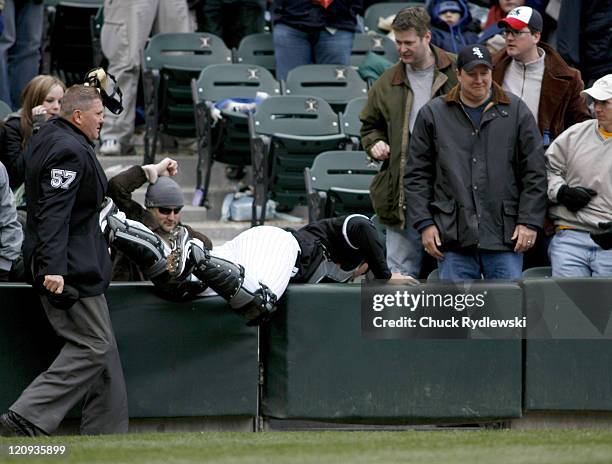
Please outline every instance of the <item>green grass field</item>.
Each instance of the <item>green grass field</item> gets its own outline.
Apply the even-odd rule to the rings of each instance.
[[[116,436],[86,437],[55,437],[44,439],[24,439],[0,438],[0,462],[125,463],[188,463],[192,462],[268,464],[285,463],[297,464],[316,463],[403,463],[496,463],[548,463],[552,464],[573,463],[612,463],[612,430],[537,430],[523,431],[501,430],[485,430],[445,431],[429,430],[423,431],[389,432],[283,432],[249,433],[212,432],[200,433],[138,434]],[[17,444],[34,445],[67,445],[68,454],[60,457],[41,456],[37,457],[8,456],[8,446]]]

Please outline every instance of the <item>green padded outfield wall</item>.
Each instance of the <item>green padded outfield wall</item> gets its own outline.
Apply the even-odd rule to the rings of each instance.
[[[17,399],[21,392],[35,377],[39,373],[45,370],[51,363],[61,348],[62,344],[54,334],[52,329],[46,318],[38,297],[29,285],[21,284],[0,284],[0,411],[4,411]]]
[[[107,297],[120,352],[127,385],[130,417],[167,417],[212,416],[255,417],[257,412],[258,348],[257,329],[246,327],[241,318],[232,312],[225,301],[218,297],[200,299],[192,302],[178,303],[166,301],[153,294],[151,284],[113,284],[107,293]],[[48,366],[61,347],[61,342],[52,332],[37,297],[29,286],[0,285],[0,297],[2,304],[0,315],[0,368],[2,372],[0,387],[0,410],[5,410],[36,375]]]
[[[270,327],[269,333],[262,332],[263,356],[265,364],[265,378],[262,402],[263,415],[275,419],[300,419],[344,422],[399,423],[474,421],[489,418],[513,418],[521,416],[522,370],[522,340],[380,340],[363,338],[361,333],[360,288],[357,284],[291,285],[285,294],[282,305]],[[520,309],[522,294],[518,284],[497,284],[490,294],[498,304]]]
[[[532,322],[527,322],[534,330],[533,339],[528,339],[525,348],[525,392],[524,411],[546,410],[563,411],[612,411],[612,327],[609,320],[612,310],[612,279],[595,278],[555,279],[550,277],[524,280],[525,308]]]

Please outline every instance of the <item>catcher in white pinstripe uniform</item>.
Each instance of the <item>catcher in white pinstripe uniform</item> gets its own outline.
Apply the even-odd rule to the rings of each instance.
[[[376,279],[388,279],[393,277],[386,264],[384,243],[370,220],[366,216],[356,215],[317,221],[294,232],[271,226],[260,226],[248,230],[222,245],[210,250],[199,240],[190,237],[183,225],[176,228],[170,253],[160,238],[140,223],[126,218],[109,200],[101,215],[101,225],[110,243],[137,262],[152,281],[168,293],[184,293],[186,288],[190,296],[218,294],[227,300],[232,308],[246,319],[249,326],[267,321],[276,309],[276,304],[290,282],[320,282],[325,281],[346,282],[370,269]],[[196,280],[209,288],[203,292],[203,286],[185,286],[181,284]]]
[[[296,231],[287,231],[278,227],[262,226],[249,229],[228,242],[213,249],[208,238],[178,223],[172,227],[154,228],[143,208],[131,199],[131,192],[147,179],[150,183],[145,200],[146,207],[171,205],[175,207],[184,205],[180,187],[167,177],[177,174],[179,163],[167,157],[158,164],[131,168],[111,180],[109,190],[130,216],[130,220],[116,207],[111,199],[107,200],[100,214],[100,225],[111,245],[135,262],[148,278],[152,280],[165,297],[176,299],[187,299],[202,295],[218,294],[227,300],[232,308],[246,318],[249,324],[257,324],[268,318],[276,309],[276,303],[285,291],[289,282],[317,282],[326,281],[345,282],[369,269],[376,279],[389,279],[391,275],[386,263],[384,242],[369,219],[365,216],[355,215],[317,221]]]

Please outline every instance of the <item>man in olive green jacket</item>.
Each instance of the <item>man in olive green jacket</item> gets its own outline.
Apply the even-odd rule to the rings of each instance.
[[[457,84],[455,56],[431,45],[430,18],[424,7],[404,8],[396,16],[392,24],[400,61],[383,73],[370,89],[367,103],[360,116],[362,123],[361,133],[362,143],[369,157],[384,164],[370,187],[372,203],[381,223],[387,226],[386,244],[387,248],[387,262],[391,272],[418,278],[424,253],[419,234],[410,226],[412,222],[405,217],[406,208],[402,182],[408,155],[409,137],[419,110],[432,98],[446,93]]]

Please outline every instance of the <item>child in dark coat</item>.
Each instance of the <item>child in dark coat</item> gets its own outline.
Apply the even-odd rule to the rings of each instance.
[[[472,18],[468,6],[464,0],[452,1],[445,1],[435,0],[430,3],[428,8],[431,17],[432,29],[432,39],[431,43],[449,52],[457,54],[464,46],[476,43],[478,42],[478,33],[469,30],[472,24]]]

